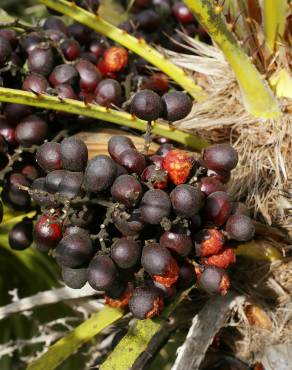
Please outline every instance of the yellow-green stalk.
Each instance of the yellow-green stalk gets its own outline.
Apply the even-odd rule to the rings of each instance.
[[[265,41],[272,53],[277,47],[277,41],[278,37],[282,37],[285,30],[286,16],[288,8],[287,0],[264,0],[264,25]]]
[[[52,110],[61,111],[74,114],[81,115],[125,126],[145,132],[147,127],[147,122],[139,119],[127,113],[92,104],[86,104],[80,101],[69,99],[59,99],[59,98],[43,94],[37,95],[33,93],[20,90],[6,88],[0,87],[0,102],[17,103]],[[152,132],[154,135],[163,136],[189,147],[196,151],[200,151],[209,144],[207,141],[187,132],[182,131],[166,124],[165,123],[153,122]]]
[[[200,22],[207,30],[212,38],[221,50],[233,69],[241,90],[244,104],[248,112],[257,117],[268,119],[277,118],[281,115],[281,112],[278,103],[269,87],[243,50],[240,46],[232,32],[230,32],[222,14],[220,7],[216,7],[211,0],[185,0],[184,1],[197,17]]]
[[[89,12],[77,6],[74,2],[70,2],[63,0],[39,0],[45,5],[59,12],[68,16],[78,22],[84,24],[88,27],[104,35],[137,54],[158,68],[170,77],[177,83],[196,100],[201,100],[206,96],[201,87],[197,86],[192,78],[186,74],[184,70],[176,66],[155,49],[149,46],[144,39],[138,39],[107,22],[98,15]]]

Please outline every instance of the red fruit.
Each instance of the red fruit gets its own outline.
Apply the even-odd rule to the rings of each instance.
[[[177,185],[185,183],[190,173],[193,164],[193,160],[189,152],[177,149],[169,151],[164,159],[163,164],[163,168],[167,171],[169,176],[174,184]]]
[[[61,222],[57,221],[55,217],[47,215],[42,215],[37,221],[34,228],[34,239],[38,248],[43,251],[47,251],[52,248],[56,247],[58,243],[62,237],[62,227]]]
[[[168,266],[167,271],[162,275],[154,275],[152,276],[153,280],[163,285],[168,288],[175,284],[179,277],[180,272],[179,268],[175,259],[172,259],[169,265]]]
[[[236,256],[233,248],[229,247],[227,247],[221,251],[217,254],[211,255],[212,256],[202,258],[200,262],[205,265],[215,266],[221,268],[225,269],[229,267],[232,264],[236,262]]]
[[[118,72],[126,67],[128,63],[128,54],[127,50],[122,47],[113,46],[113,47],[108,48],[104,53],[102,61],[102,69],[107,73],[109,73]]]
[[[206,229],[199,231],[195,236],[195,244],[196,254],[197,256],[204,257],[219,253],[222,250],[224,242],[224,237],[222,233],[216,229]]]
[[[154,91],[160,95],[161,95],[167,92],[169,88],[168,78],[165,74],[161,73],[155,73],[149,77],[145,78],[145,79],[142,83],[141,89],[149,89]]]

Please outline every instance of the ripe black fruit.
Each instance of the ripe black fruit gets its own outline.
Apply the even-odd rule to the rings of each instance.
[[[187,217],[191,217],[197,213],[198,213],[201,208],[203,204],[203,195],[201,191],[197,188],[193,186],[186,184],[182,184],[177,186],[171,193],[170,196],[172,206],[176,213],[181,216]]]
[[[121,102],[122,96],[122,90],[121,86],[118,81],[117,81],[113,79],[106,79],[99,82],[99,83],[96,89],[95,94],[95,99],[98,104],[109,108],[113,105],[114,105],[118,106]]]
[[[24,220],[14,225],[14,227],[10,230],[9,235],[9,244],[12,249],[19,250],[23,250],[27,248],[32,244],[33,238],[32,234],[33,230],[33,225],[31,220]]]
[[[94,91],[101,80],[102,76],[100,72],[95,66],[95,65],[90,62],[86,60],[80,60],[75,66],[80,76],[79,85],[81,90],[88,92],[92,92]]]
[[[158,189],[154,189],[146,192],[142,199],[140,208],[142,219],[146,222],[150,224],[159,224],[164,217],[168,217],[170,213],[171,209],[171,203],[168,194],[162,190]]]
[[[206,202],[204,208],[204,213],[206,220],[211,222],[217,226],[223,225],[227,220],[231,212],[232,207],[232,203],[229,196],[226,192],[220,191],[216,191],[218,192],[213,193],[207,197]]]
[[[71,65],[67,64],[63,64],[56,66],[50,75],[49,80],[53,86],[56,86],[60,84],[69,84],[73,87],[75,85],[78,79],[78,73],[76,69],[76,68]]]
[[[94,250],[91,240],[89,236],[83,233],[76,233],[74,234],[68,235],[62,238],[58,245],[56,249],[56,258],[58,263],[62,266],[73,268],[77,268],[82,266],[88,263],[92,257]]]
[[[86,284],[87,280],[87,268],[82,268],[74,269],[66,267],[65,267],[63,268],[62,269],[62,277],[65,284],[69,287],[73,289],[80,289]]]
[[[251,219],[247,216],[243,214],[236,214],[234,215],[229,217],[229,218],[226,224],[226,230],[228,234],[229,237],[238,241],[247,241],[252,239],[255,233],[255,228],[253,224]]]
[[[40,47],[37,47],[32,50],[29,54],[28,61],[28,67],[31,72],[45,76],[48,76],[51,72],[54,66],[54,58],[52,49],[48,46],[44,46]]]
[[[0,66],[3,66],[9,59],[11,55],[12,51],[11,45],[10,44],[8,40],[2,36],[0,36]]]
[[[191,263],[185,262],[181,262],[183,263],[179,264],[179,277],[177,283],[178,286],[182,288],[186,288],[188,287],[194,282],[195,278],[195,272],[194,267]]]
[[[127,150],[128,149],[135,149],[135,147],[131,139],[125,136],[115,135],[116,136],[112,136],[108,142],[108,151],[110,155],[114,160],[118,162],[119,158],[123,151]]]
[[[163,304],[162,293],[159,289],[153,286],[140,286],[142,287],[137,287],[134,291],[132,296],[129,302],[129,308],[134,317],[140,319],[144,319],[159,315],[163,308]]]
[[[61,157],[62,167],[67,170],[76,172],[83,171],[86,166],[88,158],[88,151],[86,146],[84,142],[77,138],[73,137],[69,137],[62,140],[61,145]]]
[[[66,197],[67,198],[72,199],[79,195],[82,193],[81,186],[83,182],[83,173],[81,172],[75,172],[67,171],[63,177],[62,178],[59,184],[58,191],[61,195]]]
[[[116,264],[121,268],[127,269],[135,266],[139,261],[141,254],[141,248],[139,244],[134,240],[129,238],[124,237],[117,240],[111,247],[111,257]]]
[[[125,212],[115,211],[114,212],[112,216],[113,218],[113,222],[115,226],[123,235],[128,236],[134,236],[140,233],[144,227],[145,225],[142,219],[140,211],[141,210],[135,209],[129,214]]]
[[[89,265],[88,270],[88,282],[93,289],[100,290],[106,290],[110,289],[114,282],[117,276],[117,270],[114,263],[110,257],[104,256],[100,256],[96,255],[92,260]]]
[[[49,84],[45,77],[35,74],[29,74],[24,80],[22,85],[22,89],[26,91],[30,92],[39,93],[37,94],[45,93],[49,87]]]
[[[139,118],[144,120],[151,121],[155,120],[159,118],[161,114],[163,109],[163,105],[160,96],[151,90],[143,90],[137,93],[136,93],[131,103],[131,113]]]
[[[109,188],[112,184],[116,176],[117,172],[117,168],[115,163],[109,156],[103,155],[98,155],[91,159],[88,163],[85,171],[84,180],[84,186],[87,191],[98,192]]]
[[[212,295],[215,294],[226,294],[227,290],[229,286],[229,282],[228,277],[226,273],[223,269],[215,267],[216,266],[211,266],[204,268],[204,269],[200,278],[200,286],[208,293]]]
[[[172,122],[183,119],[184,118],[189,114],[192,108],[192,101],[188,95],[184,93],[179,91],[174,91],[176,92],[171,92],[167,93],[162,96],[162,100],[164,105],[164,118],[169,121]]]
[[[204,150],[202,158],[204,166],[209,169],[216,171],[229,171],[235,168],[238,162],[238,153],[233,147],[228,144],[219,144],[208,147]]]
[[[134,207],[138,203],[142,196],[143,192],[142,186],[138,180],[134,177],[130,175],[120,175],[114,182],[111,188],[111,194],[114,199],[118,202],[123,204],[129,208]]]
[[[36,155],[36,160],[38,164],[43,170],[47,172],[61,169],[61,147],[59,143],[53,142],[49,142],[42,144],[38,149]]]
[[[161,235],[160,240],[160,245],[170,250],[178,255],[185,257],[191,252],[193,246],[191,237],[188,235],[186,230],[177,228],[169,231],[166,231]]]
[[[62,180],[66,175],[67,171],[61,170],[55,170],[48,173],[45,179],[45,186],[48,191],[52,193],[58,192],[59,188],[59,186]]]
[[[121,153],[119,160],[118,158],[118,163],[127,169],[129,172],[134,173],[141,174],[145,168],[146,166],[146,161],[144,155],[136,150],[137,149],[127,149]]]
[[[161,18],[158,13],[150,9],[149,9],[142,11],[135,16],[135,20],[138,26],[138,29],[142,30],[146,32],[152,32],[156,30],[159,26],[161,21]]]
[[[162,275],[166,273],[173,259],[172,255],[168,250],[157,243],[147,244],[143,249],[142,254],[141,263],[143,267],[149,274],[154,275]]]
[[[48,130],[48,126],[46,121],[36,115],[30,115],[24,119],[17,125],[15,135],[16,133],[16,139],[21,145],[25,147],[29,147],[33,145],[40,144],[44,141],[47,135]]]

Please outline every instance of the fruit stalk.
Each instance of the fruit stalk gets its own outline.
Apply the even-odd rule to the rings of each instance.
[[[122,125],[145,132],[147,127],[147,122],[138,119],[125,112],[122,112],[96,105],[88,104],[75,100],[69,99],[60,99],[52,96],[36,94],[20,90],[0,87],[0,101],[3,102],[24,104],[36,107],[81,115],[98,119],[120,125]],[[177,129],[163,123],[153,122],[152,134],[163,136],[180,143],[188,146],[194,150],[199,151],[208,145],[207,141],[189,133]]]
[[[283,36],[285,29],[285,25],[287,8],[287,4],[286,0],[264,0],[264,25],[265,39],[268,46],[271,52],[278,48],[276,43],[278,36]]]
[[[98,15],[96,15],[76,6],[74,2],[70,3],[64,0],[40,0],[40,2],[57,11],[68,16],[78,22],[84,24],[88,27],[104,35],[137,54],[161,70],[175,81],[196,100],[200,101],[206,96],[201,87],[197,86],[192,78],[187,75],[184,70],[178,67],[168,60],[160,53],[156,50],[148,45],[144,39],[138,39],[128,34],[124,31],[112,25],[104,20]]]
[[[241,89],[243,102],[247,111],[256,117],[267,119],[278,118],[280,115],[280,109],[277,101],[273,95],[271,90],[262,78],[256,68],[251,62],[248,57],[240,47],[234,35],[229,31],[226,23],[220,10],[218,12],[210,0],[183,0],[195,14],[200,22],[207,30],[212,38],[223,52],[225,57],[231,65]]]

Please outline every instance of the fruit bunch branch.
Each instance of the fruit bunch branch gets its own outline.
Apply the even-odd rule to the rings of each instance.
[[[183,0],[194,13],[200,22],[207,30],[213,40],[223,52],[225,57],[230,64],[236,77],[242,92],[243,102],[248,112],[257,117],[268,119],[277,118],[281,115],[278,103],[269,87],[265,82],[256,68],[240,46],[235,36],[228,28],[222,14],[222,9],[215,6],[212,1],[204,0]]]
[[[141,131],[145,132],[147,127],[147,122],[139,119],[127,113],[103,107],[98,105],[90,104],[71,99],[63,99],[43,94],[37,94],[15,89],[0,87],[0,102],[17,103],[52,110],[61,111],[89,117],[129,127]],[[199,151],[208,145],[207,141],[189,133],[177,129],[169,125],[162,123],[154,122],[152,132],[153,134],[166,137],[179,143],[186,145],[194,150]]]
[[[63,0],[40,0],[40,2],[57,11],[68,16],[78,22],[83,24],[92,29],[104,35],[137,54],[158,68],[176,82],[195,99],[199,101],[205,98],[206,96],[201,87],[197,86],[192,78],[188,76],[184,70],[178,67],[167,59],[164,55],[160,53],[152,47],[143,39],[138,39],[128,34],[124,31],[112,25],[104,20],[97,14],[91,13],[77,6],[74,2],[70,2]]]

